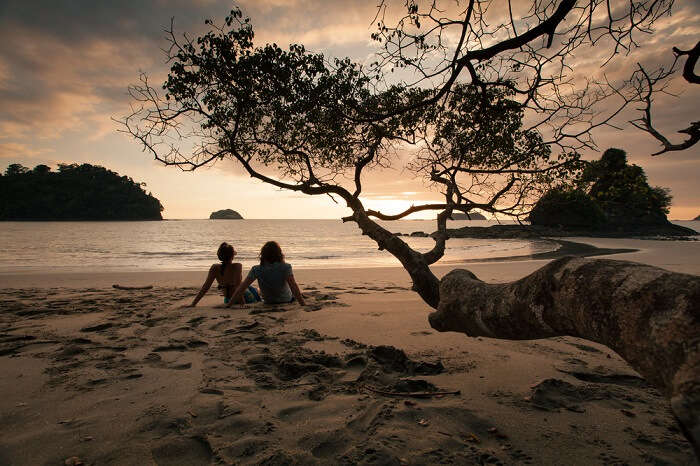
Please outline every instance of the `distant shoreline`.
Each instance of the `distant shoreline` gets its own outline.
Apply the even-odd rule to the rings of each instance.
[[[545,238],[549,241],[562,245],[558,250],[524,255],[490,258],[461,260],[460,263],[501,262],[533,260],[552,260],[567,256],[586,257],[638,252],[640,249],[624,248],[601,248],[588,244],[570,241],[551,238]]]
[[[20,288],[47,288],[62,287],[69,288],[92,287],[110,287],[116,283],[129,286],[154,285],[159,287],[178,286],[199,286],[206,275],[206,269],[197,270],[137,270],[115,271],[41,271],[23,271],[0,272],[0,277],[3,283],[3,289]],[[601,248],[587,244],[557,239],[547,239],[561,245],[559,249],[549,252],[511,256],[439,262],[433,266],[438,276],[466,264],[504,264],[510,262],[521,262],[545,260],[551,260],[570,255],[581,257],[597,256],[636,252],[640,249],[616,248]],[[399,265],[388,266],[384,265],[377,266],[365,265],[361,267],[352,266],[342,267],[335,266],[325,267],[295,267],[296,275],[343,275],[364,270],[376,274],[384,270],[393,273],[404,269]]]

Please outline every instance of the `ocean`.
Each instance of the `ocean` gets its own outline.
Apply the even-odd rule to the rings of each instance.
[[[363,235],[354,223],[344,223],[339,220],[251,220],[174,220],[143,222],[1,222],[0,227],[0,273],[45,272],[108,272],[205,270],[217,260],[216,251],[222,240],[233,244],[237,252],[236,261],[242,262],[245,270],[257,263],[260,248],[267,240],[275,240],[281,245],[287,260],[296,268],[328,268],[398,266],[399,262],[386,251],[379,251],[375,243]],[[450,239],[445,254],[438,264],[457,263],[466,260],[526,255],[558,249],[557,243],[545,240]],[[421,231],[429,233],[435,230],[435,222],[426,220],[405,220],[383,223],[390,231],[406,233]],[[404,239],[414,248],[427,252],[435,242],[430,238],[410,237]],[[453,221],[447,227],[484,226],[496,223],[492,221]],[[678,222],[692,227],[695,222]]]
[[[0,273],[35,272],[82,272],[92,270],[98,272],[204,270],[217,261],[216,251],[222,240],[233,244],[237,252],[236,260],[248,268],[258,262],[258,253],[265,241],[274,240],[280,244],[288,262],[297,268],[329,268],[399,266],[399,262],[388,252],[378,250],[376,243],[362,235],[355,223],[344,223],[339,220],[174,220],[143,222],[1,222],[0,227]],[[524,255],[555,250],[558,244],[547,241],[473,239],[450,239],[446,253],[439,263],[452,263],[473,259]],[[435,222],[426,220],[403,220],[384,224],[390,231],[406,233],[421,231],[429,233],[435,230]],[[431,238],[404,238],[414,248],[427,252],[435,242]],[[453,221],[447,226],[486,225],[493,223],[488,221]]]

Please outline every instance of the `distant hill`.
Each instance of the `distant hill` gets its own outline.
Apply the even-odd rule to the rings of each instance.
[[[700,221],[700,215],[698,216],[693,220],[697,221]]]
[[[163,207],[158,199],[143,190],[144,183],[138,183],[129,177],[120,175],[103,167],[86,164],[60,164],[56,173],[48,165],[37,165],[33,170],[18,164],[11,164],[0,178],[0,220],[162,220]]]
[[[239,213],[234,210],[230,209],[225,209],[217,211],[211,213],[209,219],[234,219],[232,220],[244,219]]]
[[[470,212],[468,217],[466,213],[456,212],[452,214],[452,219],[455,220],[486,220],[485,216],[479,213],[475,212]]]

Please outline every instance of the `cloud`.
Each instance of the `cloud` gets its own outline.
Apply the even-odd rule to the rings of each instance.
[[[15,161],[22,159],[26,159],[37,158],[45,155],[47,151],[34,148],[25,144],[13,143],[6,143],[0,142],[0,159]]]
[[[232,7],[230,0],[172,0],[101,2],[86,0],[59,2],[44,0],[2,0],[0,6],[0,158],[40,159],[47,156],[47,141],[81,140],[96,152],[104,151],[105,135],[114,133],[115,125],[109,117],[124,115],[128,110],[127,85],[137,80],[140,71],[149,72],[153,83],[161,82],[167,71],[160,48],[165,45],[164,30],[174,16],[176,31],[196,34],[204,30],[204,18],[215,18],[219,24]],[[372,61],[369,55],[373,47],[368,38],[375,28],[370,23],[377,12],[377,2],[349,2],[341,0],[242,0],[241,7],[252,19],[258,44],[276,42],[285,48],[291,42],[303,43],[308,49],[322,51],[327,55],[350,56],[360,61]],[[700,30],[700,3],[686,1],[669,17],[665,17],[656,24],[654,35],[640,35],[641,48],[601,69],[605,50],[583,50],[576,58],[573,73],[580,77],[601,77],[603,72],[612,80],[626,79],[639,61],[648,67],[672,61],[671,45],[688,49],[694,45]],[[654,139],[624,123],[637,115],[631,110],[620,120],[627,128],[624,134],[610,128],[599,131],[597,137],[601,150],[613,145],[624,145],[633,162],[649,168],[649,174],[663,178],[657,183],[672,187],[679,205],[699,205],[698,195],[689,188],[700,171],[700,149],[671,154],[652,160],[648,155],[659,147]],[[681,98],[659,95],[655,101],[654,122],[674,142],[683,139],[674,133],[696,119],[700,91],[678,80],[673,87],[674,91],[683,91]],[[378,170],[367,174],[364,184],[366,197],[380,199],[438,199],[438,195],[429,192],[422,180],[399,170]],[[403,10],[403,2],[394,2],[391,18]],[[503,15],[495,1],[490,10],[495,18]],[[231,174],[230,165],[216,166]],[[591,159],[599,154],[586,154]],[[233,173],[243,175],[238,168]]]
[[[164,58],[159,48],[163,46],[164,28],[175,13],[187,29],[196,29],[210,13],[218,13],[225,2],[206,2],[208,8],[186,2],[94,2],[88,1],[58,2],[23,2],[8,0],[0,4],[0,101],[3,108],[0,114],[0,135],[7,137],[26,137],[55,138],[67,131],[84,130],[92,140],[114,130],[109,116],[124,113],[128,107],[127,86],[137,78],[140,70],[162,72]]]

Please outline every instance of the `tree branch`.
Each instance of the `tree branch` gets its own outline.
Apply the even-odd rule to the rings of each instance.
[[[700,84],[700,75],[695,74],[694,70],[700,55],[700,41],[698,41],[693,49],[685,51],[681,50],[676,47],[672,49],[677,58],[684,55],[689,55],[683,69],[683,76],[689,83],[696,84]]]

